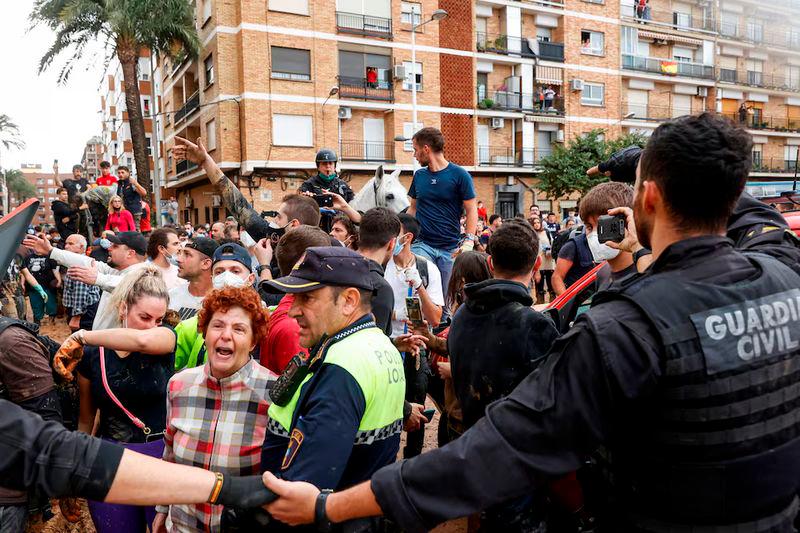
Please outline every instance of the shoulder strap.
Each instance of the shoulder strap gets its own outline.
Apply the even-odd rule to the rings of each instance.
[[[427,260],[421,256],[415,255],[417,269],[420,275],[422,282],[423,286],[427,289],[429,284],[429,276]]]
[[[99,349],[101,373],[102,382],[105,390],[110,399],[120,408],[137,428],[141,429],[146,436],[151,434],[151,429],[146,424],[133,414],[125,407],[122,404],[113,392],[110,387],[107,380],[104,349],[101,345]]]

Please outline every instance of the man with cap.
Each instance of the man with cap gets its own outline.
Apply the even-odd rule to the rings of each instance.
[[[67,274],[73,279],[91,285],[98,285],[103,291],[92,326],[94,330],[108,329],[119,325],[117,313],[111,311],[107,308],[111,293],[116,287],[124,275],[136,270],[144,263],[147,250],[147,240],[138,232],[122,232],[115,234],[110,234],[106,237],[111,243],[108,263],[98,262],[86,256],[53,247],[47,239],[42,239],[33,235],[28,235],[22,244],[40,255],[46,255],[61,265],[68,267]]]
[[[269,410],[270,422],[262,456],[262,466],[288,480],[305,480],[324,490],[341,488],[368,479],[377,469],[394,461],[399,448],[403,417],[405,382],[401,356],[389,338],[376,326],[371,314],[371,297],[373,289],[367,260],[351,250],[339,247],[310,247],[289,275],[263,283],[271,290],[293,294],[295,298],[288,314],[299,324],[300,345],[309,349],[308,362],[298,361],[298,371],[286,370],[271,394],[273,403]]]
[[[169,291],[169,309],[177,311],[182,321],[194,316],[201,307],[203,298],[212,289],[212,278],[213,256],[219,245],[215,240],[205,237],[196,237],[185,245],[177,254],[178,268],[178,277],[188,281],[188,285],[184,284],[177,286]]]

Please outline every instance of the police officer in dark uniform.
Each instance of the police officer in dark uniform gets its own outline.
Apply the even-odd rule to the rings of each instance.
[[[556,341],[548,357],[509,396],[489,406],[483,419],[456,441],[444,447],[378,471],[369,482],[332,495],[319,494],[312,486],[269,479],[268,486],[283,497],[267,507],[274,517],[293,523],[339,521],[384,512],[408,531],[424,531],[447,519],[462,516],[532,491],[543,481],[579,469],[586,457],[602,445],[609,451],[612,500],[604,526],[607,531],[794,531],[800,473],[800,275],[776,259],[763,254],[737,251],[726,235],[726,226],[751,169],[751,136],[713,113],[670,120],[655,130],[639,162],[634,200],[635,228],[629,219],[629,232],[652,251],[653,263],[643,275],[635,276],[595,298],[591,310],[579,316],[571,330]],[[316,497],[315,517],[307,510]]]
[[[336,153],[332,149],[323,148],[318,151],[315,158],[317,169],[317,174],[303,182],[299,188],[300,192],[316,195],[321,195],[326,191],[334,193],[342,197],[345,202],[350,202],[354,198],[354,193],[346,182],[337,176],[335,167],[338,160]],[[333,215],[323,210],[320,223],[320,227],[329,232]]]

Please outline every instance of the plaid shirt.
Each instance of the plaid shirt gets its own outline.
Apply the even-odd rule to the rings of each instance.
[[[164,459],[171,462],[198,467],[235,476],[255,475],[260,473],[262,445],[266,436],[268,417],[267,412],[270,404],[268,394],[277,376],[252,359],[232,376],[218,380],[211,376],[208,365],[187,369],[175,374],[169,382],[168,391]],[[171,505],[166,527],[169,531],[216,532],[221,530],[220,522],[223,506],[206,504],[190,505]],[[158,506],[158,512],[166,512],[166,507]]]
[[[98,302],[101,296],[101,289],[95,285],[89,285],[76,280],[65,274],[63,278],[64,279],[63,292],[63,306],[70,309],[73,315],[81,315],[92,305]]]

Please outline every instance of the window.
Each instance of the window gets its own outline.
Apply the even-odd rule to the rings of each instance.
[[[144,96],[143,100],[143,104],[142,109],[143,107],[143,113],[146,115],[150,115],[150,98]]]
[[[312,131],[312,117],[304,115],[294,115],[274,114],[272,120],[273,145],[280,146],[292,146],[309,147],[313,146]]]
[[[638,53],[638,29],[624,26],[621,29],[621,50],[622,54],[635,55]]]
[[[43,185],[45,184],[45,180],[40,178],[41,179],[37,179],[36,183],[38,184],[36,185]]]
[[[722,11],[720,15],[720,34],[729,37],[734,37],[738,36],[738,31],[739,15],[736,13]]]
[[[604,84],[584,83],[584,86],[581,97],[581,105],[600,106],[604,105]]]
[[[54,195],[56,192],[56,188],[48,188],[48,193],[52,195]]]
[[[404,141],[403,150],[407,152],[413,152],[413,144],[411,139],[416,131],[418,131],[423,128],[423,124],[419,122],[416,125],[416,127],[411,127],[414,125],[410,122],[403,122],[403,137],[409,140]]]
[[[673,14],[673,24],[679,28],[692,28],[692,19],[691,12],[682,12],[675,11]]]
[[[403,82],[403,90],[412,90],[411,84],[413,79],[416,84],[416,91],[422,91],[422,64],[420,63],[403,62],[406,72],[406,76]]]
[[[271,74],[273,78],[280,78],[292,80],[310,80],[310,51],[306,50],[287,48],[274,46],[271,48],[272,70]]]
[[[421,4],[409,2],[401,2],[401,24],[418,25],[421,21]]]
[[[604,51],[604,33],[585,30],[581,32],[581,53],[593,55],[603,55]]]
[[[694,54],[692,49],[682,47],[674,46],[673,49],[673,60],[680,62],[692,62],[694,59]]]
[[[750,85],[761,85],[762,83],[763,62],[761,60],[751,59],[747,59],[746,62],[747,77],[748,75],[747,83]]]
[[[747,34],[747,39],[755,42],[759,42],[763,41],[763,25],[761,21],[748,21],[746,26]]]
[[[786,83],[789,88],[794,89],[800,89],[800,66],[786,65]]]
[[[212,11],[212,0],[202,0],[203,4],[202,9],[202,16],[201,21],[204,25],[211,17]]]
[[[148,156],[152,156],[152,141],[151,137],[147,136],[146,137],[146,146],[147,154]]]
[[[797,159],[798,146],[794,146],[786,145],[784,151],[785,156],[784,157],[786,165],[787,170],[793,170]]]
[[[214,81],[214,76],[213,55],[209,55],[204,61],[205,85],[207,87],[211,85]]]
[[[488,98],[488,74],[479,72],[477,75],[477,81],[478,99],[479,103],[482,99]]]
[[[303,15],[309,15],[308,0],[269,0],[268,5],[268,10]]]
[[[209,151],[216,149],[216,126],[215,119],[211,119],[206,124],[206,146]]]
[[[763,144],[753,144],[752,155],[752,159],[753,169],[756,170],[761,168],[763,164]]]
[[[536,37],[539,42],[550,42],[552,37],[552,33],[550,28],[544,28],[536,27]]]
[[[691,95],[684,95],[674,94],[672,104],[672,117],[674,118],[682,116],[691,114]]]

